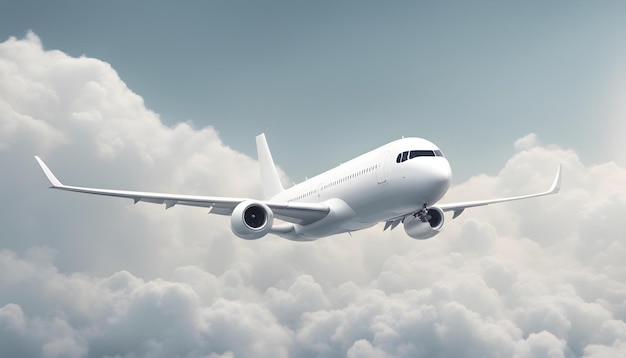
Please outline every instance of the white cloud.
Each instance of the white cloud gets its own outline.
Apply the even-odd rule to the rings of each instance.
[[[517,140],[514,144],[515,150],[520,151],[527,150],[540,145],[539,139],[536,133],[531,133]]]
[[[31,155],[40,154],[64,181],[73,184],[237,196],[259,195],[257,162],[226,146],[213,128],[195,129],[188,123],[166,128],[106,63],[92,58],[72,58],[59,51],[45,51],[36,35],[30,33],[23,39],[10,39],[0,44],[0,150],[2,211],[0,218],[0,347],[10,356],[229,357],[264,356],[515,356],[519,357],[620,356],[626,352],[626,248],[625,244],[626,170],[615,163],[583,164],[575,151],[542,144],[534,133],[516,142],[517,152],[495,177],[481,174],[452,188],[446,201],[495,197],[546,189],[559,162],[564,166],[563,192],[556,196],[468,210],[455,221],[448,217],[444,232],[430,241],[412,241],[399,229],[383,233],[381,227],[309,243],[294,243],[270,236],[254,242],[239,240],[229,231],[227,218],[208,215],[199,208],[175,207],[166,211],[163,207],[46,190],[47,183]]]

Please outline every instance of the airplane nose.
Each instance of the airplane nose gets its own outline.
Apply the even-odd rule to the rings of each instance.
[[[439,157],[419,159],[409,163],[415,163],[413,170],[404,172],[408,174],[402,178],[412,178],[406,181],[406,189],[414,195],[408,195],[403,191],[404,198],[414,206],[416,202],[420,206],[425,205],[430,206],[436,203],[443,197],[450,187],[451,181],[451,168],[446,158]]]
[[[436,181],[441,184],[447,184],[446,189],[449,185],[451,180],[451,169],[449,163],[444,159],[440,165],[436,166],[433,171],[433,176]]]
[[[431,204],[441,199],[450,187],[451,181],[451,169],[449,164],[447,160],[443,158],[440,158],[439,162],[435,165],[430,168],[430,172],[429,179],[430,179],[433,197]]]

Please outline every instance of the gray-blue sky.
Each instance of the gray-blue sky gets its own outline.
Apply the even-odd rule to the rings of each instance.
[[[29,28],[38,34],[47,48],[58,49],[75,56],[83,54],[110,62],[130,88],[144,98],[148,107],[159,113],[166,125],[189,120],[197,127],[215,126],[225,143],[254,157],[254,135],[266,131],[277,160],[296,181],[402,135],[427,137],[441,146],[451,160],[458,181],[480,172],[493,172],[514,152],[509,143],[533,131],[546,141],[578,149],[585,160],[592,162],[613,159],[608,146],[602,144],[610,130],[607,109],[615,99],[616,79],[623,80],[626,66],[626,5],[621,1],[513,2],[349,1],[345,2],[235,1],[137,1],[89,2],[6,1],[0,4],[0,37],[23,36]]]

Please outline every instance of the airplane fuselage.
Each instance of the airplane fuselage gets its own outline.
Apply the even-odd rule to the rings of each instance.
[[[405,138],[389,143],[285,190],[269,200],[274,201],[317,203],[323,202],[332,208],[328,216],[314,223],[306,225],[295,224],[293,233],[301,238],[314,239],[344,232],[354,231],[370,227],[380,222],[403,216],[408,212],[416,212],[423,208],[434,204],[444,196],[450,186],[451,176],[450,165],[437,146],[431,142],[420,138]]]

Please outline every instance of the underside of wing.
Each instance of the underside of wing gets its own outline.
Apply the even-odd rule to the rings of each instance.
[[[546,191],[539,193],[503,198],[486,200],[473,201],[436,205],[444,211],[453,211],[454,213],[453,218],[458,217],[466,208],[482,206],[497,203],[520,200],[554,194],[558,193],[560,191],[561,177],[561,165],[559,165],[556,176],[551,187]]]
[[[68,191],[90,194],[125,198],[132,199],[134,203],[143,202],[158,204],[164,204],[166,209],[168,209],[176,205],[194,206],[208,208],[210,213],[221,215],[231,215],[236,206],[245,201],[258,201],[253,199],[203,196],[160,193],[106,189],[71,186],[65,185],[61,183],[43,161],[39,157],[35,157],[51,184],[51,188]],[[305,225],[319,220],[327,215],[330,210],[328,206],[323,204],[259,201],[258,202],[268,206],[273,212],[275,217],[288,222]]]
[[[272,210],[275,216],[276,217],[282,220],[301,225],[307,225],[317,221],[327,216],[330,211],[330,209],[328,205],[321,203],[295,203],[291,202],[287,203],[265,202]]]

